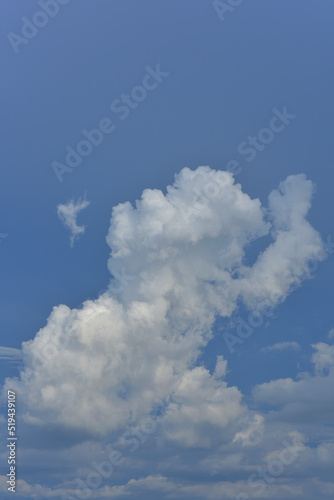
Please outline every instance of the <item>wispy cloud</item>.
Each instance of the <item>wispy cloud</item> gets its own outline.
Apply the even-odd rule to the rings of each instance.
[[[334,338],[334,328],[331,328],[328,334],[328,338]]]
[[[76,237],[85,232],[85,226],[77,224],[77,216],[79,212],[88,206],[91,203],[85,199],[79,199],[75,204],[72,200],[65,204],[59,204],[57,208],[57,212],[58,216],[63,223],[66,228],[70,230],[71,234],[70,239],[70,244],[72,248]]]
[[[15,361],[20,361],[22,356],[22,351],[19,349],[0,346],[0,359],[10,360]]]
[[[300,349],[300,345],[296,342],[290,341],[284,341],[286,342],[277,343],[273,345],[269,346],[267,346],[261,349],[262,352],[275,351],[281,351],[291,349],[296,350]]]

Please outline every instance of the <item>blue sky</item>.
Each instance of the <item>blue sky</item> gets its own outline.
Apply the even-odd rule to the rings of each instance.
[[[119,437],[150,416],[157,399],[162,399],[167,417],[113,473],[89,491],[89,498],[234,498],[332,499],[334,486],[330,472],[334,459],[331,383],[334,371],[332,299],[333,254],[332,193],[333,41],[332,18],[334,7],[330,0],[227,2],[183,1],[43,1],[5,2],[0,22],[3,75],[0,83],[2,102],[2,162],[0,191],[1,340],[0,371],[5,417],[7,388],[17,386],[19,422],[18,498],[75,498],[76,480],[86,481],[97,455],[100,461],[113,449],[127,455]],[[281,452],[284,442],[294,440],[301,453],[277,475],[269,473],[262,489],[246,481]],[[75,168],[66,164],[67,146],[76,151],[87,134],[100,126],[104,131],[94,135],[96,142]],[[240,342],[240,320],[248,324],[251,312],[266,299],[274,309]],[[76,332],[39,371],[36,362],[39,346]],[[1,494],[6,498],[7,455],[1,448]],[[99,408],[99,430],[94,428],[91,408]],[[315,267],[310,280],[304,277],[306,261]],[[235,180],[219,171],[234,170]],[[59,164],[65,165],[67,172],[59,173]],[[26,28],[32,22],[46,26]]]

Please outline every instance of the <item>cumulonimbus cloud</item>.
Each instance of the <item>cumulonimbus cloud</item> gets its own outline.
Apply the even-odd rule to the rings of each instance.
[[[26,420],[41,425],[45,422],[83,429],[89,433],[107,433],[133,423],[151,411],[157,399],[168,399],[170,404],[168,421],[164,424],[166,437],[187,446],[210,446],[210,442],[217,439],[217,434],[204,432],[209,428],[221,430],[219,439],[224,439],[223,429],[234,425],[239,416],[245,423],[245,407],[238,387],[229,387],[225,381],[226,362],[219,355],[216,370],[212,373],[198,362],[199,355],[212,336],[212,327],[217,316],[231,317],[241,299],[248,307],[269,296],[274,303],[282,301],[290,291],[291,283],[304,273],[303,262],[322,250],[321,237],[306,219],[313,188],[304,175],[289,176],[270,196],[268,208],[264,208],[258,199],[251,199],[234,180],[231,173],[200,167],[193,171],[185,167],[176,177],[173,185],[167,187],[166,195],[161,190],[147,189],[133,207],[129,202],[117,205],[113,210],[107,240],[111,250],[108,266],[112,276],[109,289],[95,300],[85,301],[81,309],[71,309],[65,305],[55,307],[46,324],[32,340],[23,343],[24,368],[18,380],[9,380],[6,384],[19,389],[24,401]],[[273,241],[259,256],[252,266],[245,265],[245,251],[253,241],[270,233]],[[252,413],[245,431],[236,437],[250,444],[256,422],[256,436],[261,436],[261,421],[255,421]],[[72,206],[71,214],[77,213]]]

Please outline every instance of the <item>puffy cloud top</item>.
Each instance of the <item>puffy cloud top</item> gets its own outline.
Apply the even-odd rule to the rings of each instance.
[[[214,433],[203,435],[203,428],[222,429],[234,425],[237,418],[242,417],[245,429],[235,437],[248,445],[261,435],[261,420],[252,414],[247,421],[240,391],[235,387],[228,387],[225,381],[226,361],[219,355],[216,368],[212,374],[197,362],[201,350],[211,337],[211,329],[217,315],[229,316],[236,310],[238,299],[250,306],[269,295],[275,303],[284,299],[294,281],[304,273],[303,262],[321,250],[322,244],[318,234],[305,219],[310,203],[312,184],[302,175],[288,177],[269,197],[269,207],[265,210],[258,199],[251,199],[234,180],[230,173],[200,167],[194,171],[184,168],[164,195],[160,190],[146,189],[134,207],[128,202],[120,204],[113,209],[107,241],[111,248],[108,266],[112,275],[109,290],[95,300],[86,301],[81,309],[71,309],[64,305],[55,306],[45,327],[38,332],[33,340],[23,343],[24,368],[18,381],[6,381],[11,387],[18,386],[25,401],[25,419],[33,423],[53,422],[64,426],[81,428],[90,433],[107,433],[133,423],[151,411],[158,399],[168,399],[170,415],[165,431],[168,438],[187,446],[209,446],[212,439],[218,439]],[[247,245],[272,231],[273,241],[260,255],[252,267],[245,266],[244,258]]]

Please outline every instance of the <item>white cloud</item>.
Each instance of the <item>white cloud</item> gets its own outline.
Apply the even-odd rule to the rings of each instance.
[[[22,353],[21,349],[12,348],[0,346],[0,359],[5,359],[15,361],[20,361],[22,357]]]
[[[202,366],[197,366],[199,355],[210,339],[212,326],[217,315],[228,317],[235,311],[240,298],[249,306],[270,295],[277,304],[288,294],[292,281],[304,274],[302,263],[322,248],[321,238],[305,219],[313,185],[302,176],[290,176],[269,198],[269,221],[259,200],[250,198],[234,180],[231,174],[201,167],[194,171],[183,169],[165,195],[159,190],[145,190],[134,208],[128,201],[113,208],[107,241],[112,250],[108,265],[113,277],[108,291],[96,299],[86,301],[81,309],[71,309],[64,305],[55,307],[46,324],[31,341],[23,343],[24,368],[19,381],[11,380],[5,385],[18,386],[24,404],[26,422],[42,425],[46,422],[103,435],[136,423],[150,412],[156,399],[170,399],[169,419],[163,425],[165,438],[186,447],[198,446],[208,447],[215,441],[224,443],[240,432],[245,442],[251,440],[252,422],[255,413],[248,411],[238,387],[229,387],[223,379],[226,373],[226,363],[220,356],[213,374]],[[273,243],[266,248],[252,267],[245,266],[243,260],[247,245],[272,230]],[[69,225],[74,236],[79,233],[75,220],[78,206],[82,209],[88,202],[68,205]],[[131,276],[131,283],[124,279],[124,275]]]
[[[332,423],[332,417],[334,409],[334,402],[332,396],[332,389],[334,382],[334,347],[324,343],[318,343],[311,346],[316,351],[311,358],[314,365],[314,377],[309,373],[302,374],[302,378],[296,381],[291,378],[274,380],[268,383],[264,383],[256,386],[253,391],[255,401],[277,406],[283,407],[277,414],[277,418],[283,421],[295,422],[301,419],[304,423],[317,422],[321,413],[321,420],[323,424]]]
[[[323,256],[321,254],[323,248],[320,236],[305,218],[310,207],[310,202],[313,190],[313,184],[306,179],[304,174],[288,176],[285,181],[281,183],[278,190],[274,190],[269,196],[268,216],[272,221],[271,233],[275,241],[264,250],[252,267],[243,269],[244,279],[239,282],[240,292],[249,307],[254,308],[261,301],[270,300],[273,304],[282,301],[288,294],[293,286],[300,283],[302,278],[307,274],[307,263],[309,259],[322,260]]]
[[[89,498],[103,500],[121,500],[125,498],[129,500],[136,500],[144,498],[181,499],[189,499],[228,500],[235,499],[246,500],[252,498],[261,498],[265,500],[269,498],[285,499],[300,498],[304,500],[312,500],[317,497],[326,500],[330,500],[334,491],[334,482],[314,480],[308,478],[296,479],[293,483],[287,478],[269,477],[270,483],[260,478],[250,486],[246,480],[234,481],[230,480],[204,481],[200,479],[195,481],[187,481],[181,480],[177,477],[173,478],[160,474],[151,474],[137,479],[132,479],[121,485],[108,485],[88,490],[79,490],[79,497],[77,487],[66,487],[60,486],[53,489],[45,487],[39,484],[30,484],[22,480],[17,481],[17,495],[24,498],[37,499],[56,498],[56,500],[63,498]],[[0,491],[6,492],[6,476],[0,476]]]
[[[334,338],[334,328],[331,328],[329,332],[328,333],[328,338]]]
[[[275,351],[275,350],[280,351],[291,349],[296,350],[300,349],[300,345],[296,342],[292,341],[287,341],[283,342],[277,343],[276,344],[269,346],[267,346],[261,349],[262,352]]]
[[[316,351],[312,356],[312,362],[314,363],[316,372],[319,374],[323,374],[324,370],[334,367],[334,345],[330,345],[320,342],[322,343],[313,344],[312,346]]]
[[[243,446],[247,446],[256,444],[262,440],[263,432],[264,417],[259,414],[255,414],[252,421],[249,423],[247,428],[237,433],[236,434],[233,441],[240,441]]]
[[[90,202],[84,199],[83,200],[79,199],[75,204],[74,201],[70,201],[66,204],[59,204],[57,208],[57,212],[58,216],[63,223],[66,228],[69,229],[71,234],[70,239],[70,243],[71,247],[73,246],[75,239],[81,234],[85,233],[85,228],[82,224],[81,226],[77,224],[77,216],[79,212],[88,206]]]
[[[245,409],[241,404],[241,392],[235,387],[227,387],[226,382],[218,380],[203,367],[197,367],[184,373],[173,395],[173,402],[170,406],[168,417],[164,426],[164,433],[167,439],[178,442],[181,446],[202,447],[209,448],[221,441],[226,439],[223,430],[227,428],[231,428],[238,418],[245,414]],[[209,427],[211,431],[205,430]]]

